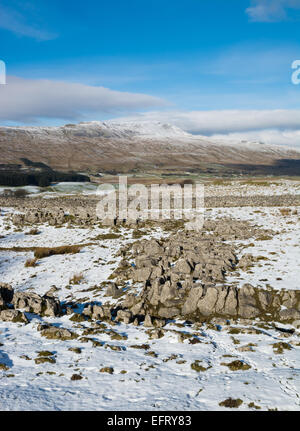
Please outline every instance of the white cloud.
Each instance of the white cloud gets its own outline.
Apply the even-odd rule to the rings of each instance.
[[[256,22],[276,22],[288,19],[287,9],[300,9],[300,0],[252,0],[252,6],[246,9],[246,13],[248,14],[250,20]]]
[[[169,122],[183,129],[192,133],[205,134],[240,132],[254,130],[275,129],[300,129],[300,110],[221,110],[215,111],[168,111],[162,112],[154,111],[140,114],[134,117],[127,117],[127,119],[134,119],[160,121]]]
[[[269,144],[284,145],[300,148],[300,110],[222,110],[218,111],[168,111],[162,112],[154,111],[119,119],[119,120],[134,121],[143,120],[167,122],[179,127],[188,132],[216,138],[240,140],[262,141]]]
[[[16,34],[16,35],[28,37],[33,38],[40,41],[54,39],[56,35],[40,29],[33,25],[28,24],[22,14],[14,10],[3,5],[0,5],[0,28],[7,30]]]
[[[0,121],[15,122],[36,122],[40,119],[46,118],[50,119],[75,120],[75,121],[88,118],[105,113],[115,114],[123,112],[152,107],[158,107],[166,104],[162,99],[144,94],[114,91],[107,88],[92,86],[76,83],[70,83],[61,81],[41,80],[30,80],[8,76],[6,86],[0,86]]]
[[[215,134],[211,136],[211,139],[230,141],[239,141],[246,140],[252,142],[262,142],[269,145],[274,145],[285,146],[293,148],[300,150],[300,130],[285,130],[268,129],[264,130],[260,130],[241,132],[237,132],[225,134]]]

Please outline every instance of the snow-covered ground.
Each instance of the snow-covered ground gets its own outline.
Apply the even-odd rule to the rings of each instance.
[[[191,324],[181,321],[173,321],[164,328],[164,337],[150,340],[147,328],[119,323],[114,325],[106,323],[103,330],[88,336],[90,341],[79,340],[93,324],[89,322],[74,323],[68,315],[60,318],[42,318],[32,314],[28,325],[0,322],[0,362],[8,366],[7,370],[0,370],[0,410],[226,410],[218,404],[229,398],[242,400],[239,410],[259,409],[300,410],[300,329],[291,334],[282,332],[274,328],[262,327],[255,320],[251,326],[221,326]],[[111,240],[96,239],[99,234],[107,233],[110,229],[92,228],[39,226],[39,235],[24,235],[30,228],[19,231],[5,217],[9,209],[2,208],[0,216],[0,248],[50,246],[86,244],[78,254],[52,256],[39,260],[36,267],[24,268],[25,261],[33,256],[33,252],[0,251],[0,282],[10,283],[17,291],[30,289],[42,295],[55,285],[60,301],[79,300],[83,303],[94,301],[100,304],[115,301],[105,295],[105,289],[101,285],[119,264],[121,258],[115,256],[121,246],[133,240],[131,229],[120,229],[120,238]],[[299,209],[291,208],[291,215],[282,215],[279,208],[245,208],[206,209],[206,218],[231,217],[252,223],[279,232],[272,239],[238,241],[240,255],[247,253],[268,258],[246,272],[240,270],[238,275],[230,275],[226,282],[241,285],[247,282],[262,288],[269,285],[276,289],[300,289],[300,242]],[[71,329],[80,336],[71,341],[50,340],[42,337],[36,328],[41,320]],[[40,351],[50,351],[56,363],[38,364],[34,361]],[[227,365],[236,359],[250,366],[247,370],[231,371]],[[73,286],[68,282],[76,274],[83,274],[83,281]],[[157,227],[150,235],[158,238],[167,234]],[[281,354],[273,344],[284,342],[286,347]],[[98,371],[104,367],[113,367],[113,374]],[[195,371],[192,365],[196,362],[203,367],[202,371]],[[82,380],[70,380],[73,374],[81,375]],[[76,353],[69,348],[80,348],[82,353]],[[117,340],[111,329],[119,334]]]
[[[280,208],[271,207],[267,208],[244,207],[242,208],[222,208],[212,209],[210,213],[213,218],[224,217],[233,217],[239,220],[248,220],[252,225],[260,226],[266,229],[271,229],[279,233],[268,239],[255,240],[251,239],[243,241],[237,241],[237,243],[242,245],[241,249],[238,255],[239,258],[249,253],[256,257],[264,257],[247,272],[240,270],[239,284],[249,283],[260,288],[264,288],[268,285],[277,290],[285,289],[294,290],[300,290],[300,211],[295,207],[290,207],[291,214],[287,216],[281,214]],[[238,280],[235,276],[228,275],[227,280],[230,283]]]
[[[205,186],[205,192],[206,196],[223,196],[225,195],[247,197],[245,196],[278,196],[286,194],[287,195],[300,195],[300,185],[299,181],[288,180],[272,181],[265,181],[266,186],[259,185],[259,181],[250,185],[251,181],[242,180],[240,181],[235,181],[229,182],[226,186],[226,183],[219,186],[217,185],[209,185],[209,184]]]
[[[14,191],[19,190],[23,190],[32,196],[54,197],[54,196],[63,195],[77,194],[81,193],[86,195],[87,194],[96,194],[98,187],[98,185],[90,182],[60,182],[52,185],[48,187],[43,188],[36,186],[24,186],[16,187],[0,186],[0,197],[4,192],[6,190],[10,190]]]

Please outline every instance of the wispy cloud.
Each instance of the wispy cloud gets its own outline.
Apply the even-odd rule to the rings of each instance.
[[[187,131],[194,133],[212,135],[210,134],[222,133],[241,132],[245,131],[271,129],[300,129],[300,110],[284,110],[221,110],[199,111],[153,111],[139,114],[134,117],[129,117],[126,119],[133,119],[155,121],[162,121],[169,122]]]
[[[50,40],[56,38],[57,36],[56,34],[48,32],[39,28],[35,24],[28,23],[24,15],[18,11],[0,3],[0,28],[11,32],[19,36],[28,37],[41,41]]]
[[[300,9],[300,0],[252,0],[252,3],[250,7],[246,9],[246,13],[248,14],[250,21],[257,22],[276,22],[283,21],[288,19],[288,11],[291,9]]]
[[[288,130],[268,129],[263,130],[241,132],[236,132],[225,134],[219,134],[211,135],[210,138],[214,140],[220,141],[231,141],[240,142],[244,141],[255,142],[262,142],[269,145],[273,145],[286,146],[290,148],[294,148],[300,151],[300,130]]]
[[[144,94],[115,91],[102,87],[91,86],[78,83],[73,83],[61,81],[43,80],[32,80],[8,76],[7,81],[7,85],[0,88],[0,121],[11,122],[37,122],[42,119],[79,120],[102,115],[108,113],[111,115],[117,115],[129,111],[163,106],[167,103],[159,98]]]

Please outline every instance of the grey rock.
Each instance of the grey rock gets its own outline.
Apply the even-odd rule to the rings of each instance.
[[[151,268],[141,268],[134,271],[132,277],[133,281],[138,282],[143,282],[147,281],[150,277],[151,273]]]
[[[87,307],[86,306],[82,312],[83,315],[88,317],[92,317],[93,311],[93,306],[89,304]]]
[[[171,319],[180,315],[180,311],[177,308],[173,307],[169,308],[163,307],[161,307],[158,312],[158,314],[159,316],[167,319]]]
[[[218,297],[218,293],[217,289],[212,287],[213,288],[208,288],[205,294],[198,302],[197,307],[200,313],[204,316],[208,316],[214,313],[215,311],[215,307]]]
[[[248,319],[257,317],[259,315],[259,311],[255,306],[247,304],[245,304],[239,306],[239,316],[241,316],[243,318]]]
[[[228,293],[228,295],[225,302],[224,310],[224,314],[228,315],[233,316],[237,314],[237,308],[238,304],[237,297],[237,293],[236,289],[230,289]]]
[[[151,316],[148,313],[145,317],[144,323],[144,327],[152,327],[155,325],[153,325]]]
[[[12,303],[16,309],[23,309],[27,312],[33,313],[50,317],[54,317],[62,315],[62,309],[59,301],[55,298],[46,296],[42,297],[35,293],[21,292],[15,292],[13,298]]]
[[[193,287],[190,291],[186,300],[182,308],[182,314],[184,315],[188,315],[193,313],[197,310],[197,306],[198,302],[202,296],[203,290],[202,286],[196,286],[198,287]]]
[[[294,309],[286,309],[280,311],[279,316],[281,321],[298,320],[300,320],[300,313],[298,310]]]
[[[174,270],[176,273],[183,274],[190,274],[192,271],[191,267],[188,262],[184,259],[180,259],[182,260],[177,261],[175,265]]]
[[[112,283],[112,284],[109,285],[106,290],[106,296],[110,296],[114,298],[117,298],[123,292],[116,286],[117,285]]]
[[[262,309],[265,311],[271,306],[272,302],[272,295],[270,292],[264,291],[260,291],[258,294],[258,298],[260,302]]]
[[[18,310],[4,310],[0,312],[0,320],[7,322],[19,323],[23,323],[27,324],[28,322],[26,315]]]
[[[123,322],[124,324],[128,324],[132,322],[133,317],[132,312],[124,310],[118,310],[116,319],[119,323],[120,321]]]
[[[242,288],[238,290],[239,311],[239,316],[243,318],[254,318],[260,314],[260,312],[256,303],[255,294],[255,289],[249,284],[245,284]]]

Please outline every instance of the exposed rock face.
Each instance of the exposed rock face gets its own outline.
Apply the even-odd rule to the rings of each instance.
[[[261,290],[247,284],[240,288],[226,285],[226,275],[229,271],[233,271],[240,266],[236,255],[235,246],[223,241],[230,239],[243,239],[271,232],[261,231],[242,222],[227,223],[221,222],[208,222],[203,233],[190,233],[183,231],[162,241],[152,240],[141,240],[122,250],[123,260],[120,267],[114,272],[118,283],[131,279],[135,282],[142,282],[144,286],[138,296],[129,293],[121,303],[122,312],[129,311],[134,322],[135,318],[145,319],[145,326],[152,326],[154,318],[163,319],[183,318],[196,321],[203,321],[218,317],[223,318],[234,318],[253,319],[258,317],[264,320],[275,320],[290,323],[300,319],[300,292],[279,292],[272,290]],[[252,258],[246,256],[244,262],[247,266],[254,263]],[[131,265],[125,265],[126,259],[135,262]]]
[[[165,240],[159,241],[153,239],[135,242],[130,249],[124,248],[119,253],[128,259],[128,257],[134,260],[134,266],[126,265],[126,258],[122,263],[124,269],[120,267],[115,273],[117,280],[131,279],[136,282],[150,281],[151,286],[153,281],[161,280],[155,288],[157,290],[163,278],[163,284],[169,282],[174,290],[179,282],[181,288],[190,285],[194,281],[199,280],[206,285],[224,282],[226,273],[235,269],[238,263],[235,246],[224,242],[225,241],[255,237],[262,233],[260,229],[251,226],[247,223],[235,220],[224,219],[216,221],[207,221],[204,226],[203,232],[195,234],[184,231],[179,232],[175,235]],[[164,294],[169,295],[165,287]],[[271,231],[262,231],[267,234]]]
[[[95,210],[91,211],[84,209],[77,209],[72,212],[72,214],[67,214],[64,209],[60,208],[42,209],[34,209],[26,209],[24,214],[14,214],[12,217],[12,222],[16,225],[22,225],[25,223],[35,224],[44,223],[48,223],[53,226],[63,224],[71,221],[80,224],[92,224],[98,221]]]
[[[0,283],[0,310],[6,308],[6,303],[10,303],[12,300],[14,292],[11,286],[7,284],[3,283]]]
[[[86,312],[85,314],[89,317],[95,320],[110,320],[112,316],[111,311],[112,313],[112,307],[108,306],[105,306],[93,305],[89,307],[89,310],[85,310]]]
[[[114,298],[117,298],[122,293],[114,283],[112,283],[108,285],[106,292],[106,296],[110,296]]]
[[[41,335],[49,339],[70,340],[74,339],[78,337],[75,333],[65,328],[59,328],[55,326],[51,325],[41,325],[37,328],[41,333]]]
[[[121,321],[127,324],[131,323],[132,319],[132,312],[124,310],[119,310],[117,313],[116,321]]]
[[[121,249],[119,253],[123,258],[113,275],[116,280],[107,286],[106,295],[115,298],[122,297],[116,306],[90,304],[83,310],[83,316],[93,320],[113,320],[119,322],[139,324],[143,320],[146,327],[161,328],[168,319],[181,318],[196,321],[233,318],[273,320],[289,323],[300,321],[300,291],[286,291],[262,290],[247,284],[239,288],[226,285],[226,274],[239,268],[247,267],[255,263],[253,256],[245,254],[239,261],[237,257],[236,246],[229,241],[260,237],[262,235],[274,235],[272,231],[260,229],[245,222],[227,219],[207,221],[201,233],[182,231],[161,240],[140,240]],[[59,301],[49,294],[42,297],[32,292],[16,292],[8,285],[0,284],[0,319],[7,321],[27,321],[26,315],[19,310],[50,317],[61,316],[63,311]],[[124,296],[123,290],[117,287],[130,279],[135,283],[143,283],[142,290],[138,296],[129,292]]]
[[[241,288],[229,287],[209,287],[196,285],[188,288],[178,288],[173,290],[173,295],[166,299],[163,293],[164,284],[160,288],[148,286],[141,294],[133,299],[132,295],[128,296],[122,304],[122,307],[132,313],[132,319],[137,315],[156,316],[160,318],[171,319],[178,317],[196,321],[205,321],[217,317],[234,318],[253,319],[257,317],[265,321],[279,321],[288,323],[292,323],[300,319],[300,292],[296,291],[294,304],[292,308],[282,310],[284,292],[277,291],[263,292],[249,285],[245,285]],[[145,319],[147,327],[149,325],[149,316]],[[267,303],[265,300],[265,296],[272,300]]]
[[[29,292],[14,292],[11,286],[4,284],[0,284],[0,320],[5,321],[28,323],[28,319],[24,313],[25,312],[38,314],[42,316],[51,317],[62,316],[62,309],[59,301],[53,297],[47,296],[46,295],[42,297],[37,294]]]
[[[62,313],[60,302],[53,297],[44,296],[42,297],[37,294],[33,293],[23,292],[15,292],[13,296],[12,303],[16,309],[23,309],[27,312],[29,312],[45,316],[52,317],[60,316]]]
[[[0,320],[7,322],[20,323],[28,323],[28,320],[24,313],[23,313],[18,310],[7,309],[0,312]]]
[[[113,219],[98,219],[96,211],[96,207],[99,202],[99,199],[88,198],[76,196],[60,197],[52,198],[50,203],[45,199],[41,198],[27,199],[5,198],[0,195],[0,205],[13,207],[22,213],[12,213],[8,215],[16,226],[21,226],[27,223],[32,224],[48,223],[54,226],[58,226],[66,224],[85,226],[100,224],[104,227],[111,227],[123,225],[127,227],[147,227],[147,223],[139,219],[130,219],[126,220],[117,218]],[[250,206],[257,207],[272,206],[285,207],[289,206],[300,205],[300,195],[280,195],[276,196],[217,196],[205,196],[205,207],[237,207]],[[249,238],[258,230],[252,227],[248,233],[243,228],[244,222],[236,221],[233,226],[232,221],[228,220],[221,223],[213,221],[205,221],[206,228],[214,232],[214,234],[220,237],[224,235],[228,240],[237,238],[242,231],[244,239]],[[159,221],[158,224],[168,224],[163,221]]]
[[[101,223],[104,226],[110,227],[122,224],[134,227],[139,224],[139,219],[131,220],[113,219],[109,218],[105,219],[99,219],[96,213],[96,206],[93,206],[88,209],[78,207],[72,208],[67,211],[62,208],[49,208],[45,209],[35,208],[24,208],[24,213],[18,214],[13,214],[11,217],[12,221],[16,226],[23,225],[27,223],[31,224],[36,224],[47,223],[52,226],[61,225],[67,223],[72,223],[78,225],[92,225]]]

